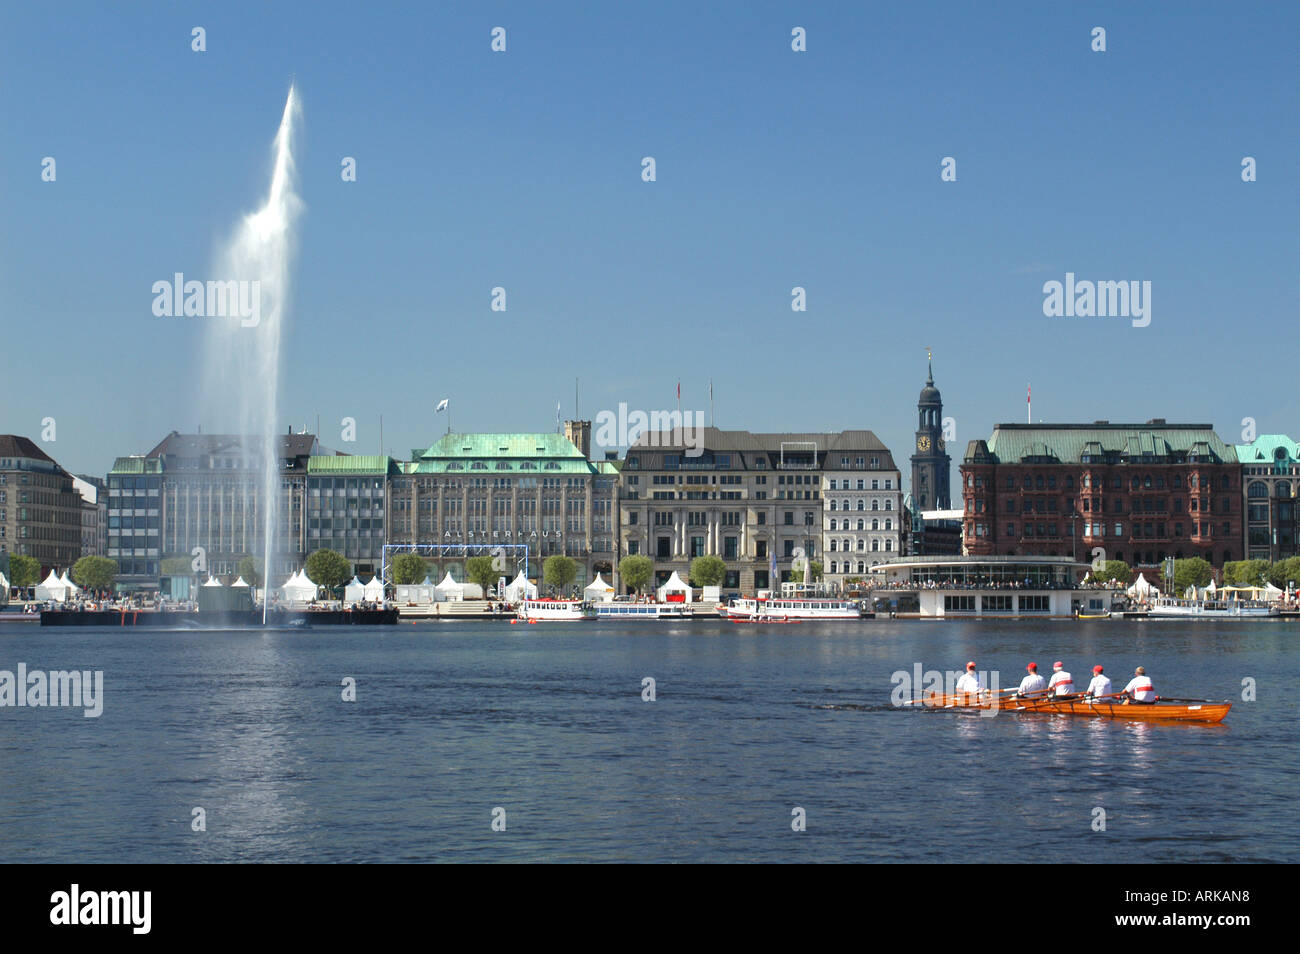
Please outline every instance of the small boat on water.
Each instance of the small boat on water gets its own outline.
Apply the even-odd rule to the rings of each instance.
[[[1181,599],[1169,597],[1161,597],[1152,601],[1147,614],[1149,618],[1206,619],[1278,618],[1279,613],[1277,606],[1266,601],[1241,599]]]
[[[1230,702],[1158,702],[1146,704],[1086,699],[1080,695],[1031,699],[985,694],[928,694],[916,702],[925,708],[991,709],[1019,713],[1078,716],[1143,721],[1166,721],[1208,723],[1221,723],[1232,706]]]
[[[597,612],[589,601],[572,599],[524,599],[519,603],[516,613],[518,621],[531,623],[549,621],[572,621],[593,620],[597,618]]]
[[[597,618],[601,620],[621,621],[690,620],[694,617],[685,603],[635,603],[610,601],[595,603]]]
[[[858,620],[863,618],[863,610],[858,602],[835,594],[821,584],[785,583],[780,596],[773,596],[770,591],[759,591],[756,597],[733,598],[726,606],[726,617],[734,622],[790,622],[806,620]]]
[[[1079,619],[1107,619],[1111,618],[1111,611],[1107,610],[1106,611],[1096,612],[1079,612],[1076,617]]]

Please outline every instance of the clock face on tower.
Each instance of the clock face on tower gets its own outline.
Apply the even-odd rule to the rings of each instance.
[[[917,447],[920,452],[927,452],[930,448],[930,438],[927,436],[920,436],[917,440]]]

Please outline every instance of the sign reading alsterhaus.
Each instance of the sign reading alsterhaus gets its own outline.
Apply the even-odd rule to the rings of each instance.
[[[644,554],[654,561],[656,584],[663,584],[675,570],[686,580],[692,558],[707,555],[719,556],[727,566],[723,590],[749,593],[768,588],[792,576],[794,561],[801,555],[821,563],[831,580],[864,572],[871,564],[899,552],[901,509],[900,475],[889,451],[871,431],[859,430],[830,433],[756,433],[708,428],[687,442],[679,432],[644,433],[627,451],[620,480],[621,554]]]

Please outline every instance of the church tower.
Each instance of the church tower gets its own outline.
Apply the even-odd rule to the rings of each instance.
[[[917,511],[950,509],[950,459],[946,451],[943,433],[942,398],[934,384],[932,366],[928,359],[928,378],[918,400],[918,424],[915,443],[916,452],[911,458],[911,492],[913,507]]]

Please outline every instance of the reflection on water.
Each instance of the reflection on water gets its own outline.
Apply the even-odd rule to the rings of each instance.
[[[955,669],[974,656],[986,668],[1019,672],[1025,659],[1067,653],[1084,629],[1068,622],[924,624],[884,621],[764,630],[709,623],[660,629],[599,623],[525,634],[498,622],[304,633],[79,631],[6,633],[0,644],[0,667],[99,668],[105,670],[105,712],[97,721],[66,710],[0,709],[0,832],[23,830],[23,839],[6,838],[8,860],[108,861],[661,860],[947,860],[952,845],[997,855],[1031,837],[1048,840],[1076,860],[1121,861],[1144,841],[1158,846],[1157,860],[1300,860],[1295,844],[1294,700],[1279,692],[1234,707],[1225,726],[1172,725],[1027,714],[895,709],[889,702],[896,670]],[[1155,628],[1113,623],[1086,633],[1088,655],[1130,668],[1142,661],[1171,695],[1233,697],[1243,677],[1267,671],[1282,686],[1300,676],[1296,651],[1252,625]],[[808,809],[807,837],[784,838],[795,805]],[[508,838],[492,835],[489,812],[498,805],[509,812]],[[357,679],[357,701],[342,702],[340,680]],[[207,832],[189,827],[195,805],[207,811]],[[1094,808],[1107,810],[1107,832],[1092,831]],[[641,700],[645,676],[656,679],[656,701]]]

